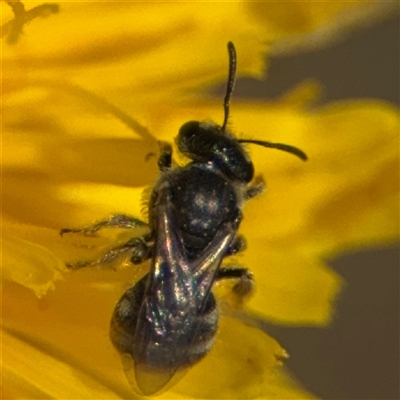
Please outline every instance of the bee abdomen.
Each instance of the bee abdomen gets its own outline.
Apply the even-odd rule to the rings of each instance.
[[[193,329],[197,330],[195,333],[193,342],[189,346],[187,352],[187,359],[185,364],[180,366],[188,366],[194,364],[207,354],[211,349],[213,345],[217,331],[219,314],[218,309],[216,306],[214,295],[210,293],[207,301],[205,310],[198,317],[197,326]]]
[[[148,343],[148,357],[147,362],[154,367],[161,368],[179,368],[189,366],[195,363],[207,354],[213,345],[218,325],[218,310],[214,296],[210,293],[204,309],[198,316],[194,325],[187,328],[187,332],[184,328],[181,332],[173,332],[174,337],[192,338],[192,342],[185,340],[183,341],[188,343],[185,349],[179,349],[184,351],[185,356],[178,359],[179,365],[175,365],[170,356],[171,352],[171,348],[160,349],[158,343]],[[148,276],[146,275],[131,288],[126,291],[119,301],[114,311],[110,326],[110,337],[113,344],[119,352],[130,354],[135,361],[135,352],[134,350],[137,338],[135,336],[137,322]],[[171,343],[171,347],[178,345],[175,343]]]

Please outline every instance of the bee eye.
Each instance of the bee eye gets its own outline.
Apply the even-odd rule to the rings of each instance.
[[[175,141],[181,153],[184,154],[191,159],[200,162],[206,162],[210,157],[212,147],[214,144],[216,139],[214,126],[210,127],[201,126],[199,121],[190,121],[181,126]]]
[[[200,121],[189,121],[182,125],[179,131],[178,137],[178,141],[183,139],[184,138],[188,139],[192,136],[199,132]]]
[[[181,153],[184,154],[190,158],[195,158],[192,156],[196,155],[196,148],[198,148],[198,140],[202,141],[201,134],[200,121],[190,121],[182,125],[176,138],[175,141]]]
[[[229,179],[243,183],[249,183],[253,177],[254,171],[252,163],[244,149],[236,139],[223,132],[217,124],[209,123],[201,123],[197,121],[189,121],[180,128],[176,142],[181,153],[184,154],[195,162],[200,163],[205,163],[210,162]]]

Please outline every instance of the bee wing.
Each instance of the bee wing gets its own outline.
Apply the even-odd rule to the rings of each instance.
[[[135,339],[133,355],[135,384],[143,394],[150,395],[159,391],[171,382],[171,377],[175,383],[176,372],[183,371],[194,362],[190,359],[188,352],[195,341],[200,331],[198,314],[205,309],[214,279],[223,257],[236,232],[231,223],[227,224],[220,229],[205,250],[202,256],[192,262],[188,262],[181,236],[176,224],[175,211],[173,205],[161,199],[157,207],[156,217],[157,225],[157,235],[155,243],[154,255],[138,317],[135,333]],[[125,357],[126,371],[131,371],[132,360]],[[130,372],[127,379],[131,380]]]

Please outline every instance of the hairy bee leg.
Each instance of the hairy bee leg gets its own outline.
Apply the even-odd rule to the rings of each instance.
[[[257,176],[254,182],[254,183],[249,186],[246,190],[245,195],[244,197],[246,201],[251,199],[259,195],[265,191],[266,187],[266,185],[264,180],[261,176]]]
[[[225,257],[231,256],[243,251],[247,248],[247,243],[243,235],[237,235],[234,240],[229,247],[225,255]]]
[[[161,153],[158,159],[158,165],[159,169],[163,172],[167,171],[171,168],[172,162],[172,147],[169,143],[165,142],[159,142]]]
[[[141,240],[140,245],[137,245],[133,252],[132,251],[132,255],[130,259],[131,263],[135,265],[140,264],[147,260],[151,258],[153,254],[154,246],[153,240],[153,236],[150,232],[148,235],[145,235],[136,239]]]
[[[109,228],[119,228],[132,229],[140,227],[144,227],[148,226],[146,223],[134,217],[123,214],[115,214],[100,220],[88,226],[78,229],[73,229],[65,228],[60,230],[60,235],[62,236],[66,233],[82,233],[86,236],[91,236],[96,232],[102,229]]]
[[[243,267],[226,266],[222,266],[218,271],[216,278],[216,280],[234,279],[238,280],[234,287],[233,286],[233,291],[240,296],[245,296],[251,293],[254,289],[255,284],[254,283],[253,273],[247,268]]]
[[[130,260],[134,264],[139,264],[150,258],[152,255],[153,248],[152,244],[147,243],[148,236],[143,236],[141,237],[133,238],[125,243],[115,247],[111,248],[100,257],[97,259],[90,261],[79,261],[75,263],[67,264],[67,267],[74,270],[83,268],[87,267],[91,267],[103,264],[111,263],[119,257],[130,252],[132,253]]]

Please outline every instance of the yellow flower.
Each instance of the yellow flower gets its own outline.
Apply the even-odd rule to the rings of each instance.
[[[148,267],[68,271],[64,263],[81,260],[100,252],[125,234],[105,234],[96,238],[58,237],[59,228],[79,226],[115,212],[140,216],[142,189],[153,184],[158,174],[155,157],[147,156],[158,152],[157,140],[172,141],[181,124],[191,119],[222,121],[222,102],[200,95],[197,88],[226,79],[226,43],[233,40],[238,50],[240,76],[264,76],[264,54],[268,47],[300,42],[298,38],[329,25],[340,12],[357,15],[364,10],[364,2],[341,3],[322,10],[311,3],[296,3],[296,18],[282,18],[282,5],[244,2],[177,3],[109,2],[61,3],[59,13],[56,6],[12,1],[2,4],[5,40],[14,45],[3,45],[3,94],[2,321],[2,367],[4,398],[133,398],[133,393],[123,373],[118,353],[113,349],[108,336],[110,315],[122,294]],[[398,183],[395,178],[398,164],[398,113],[392,106],[376,101],[340,102],[309,112],[308,100],[314,98],[314,86],[300,86],[277,103],[234,101],[230,123],[236,132],[243,136],[293,144],[305,150],[311,159],[307,165],[286,155],[260,148],[249,148],[257,173],[265,176],[270,190],[246,206],[241,230],[250,244],[241,261],[254,271],[258,291],[244,306],[247,314],[287,324],[326,325],[330,320],[333,301],[340,287],[340,279],[322,262],[325,257],[344,249],[391,242],[398,238]],[[234,315],[221,318],[217,341],[209,356],[192,368],[178,384],[159,396],[163,398],[312,398],[288,377],[278,361],[286,355],[280,345],[263,331],[246,325]]]

